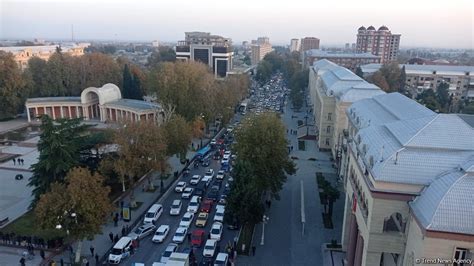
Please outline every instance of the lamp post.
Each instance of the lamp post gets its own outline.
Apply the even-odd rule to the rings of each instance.
[[[263,215],[262,222],[262,233],[260,245],[264,245],[264,239],[265,229],[265,225],[269,220],[271,218],[267,217],[269,216]]]
[[[66,230],[66,234],[69,239],[70,233],[69,229],[70,227],[70,221],[66,220],[67,219],[73,219],[76,225],[78,223],[77,220],[77,215],[75,212],[65,211],[64,214],[64,216],[58,216],[58,224],[54,227],[58,230],[60,230],[64,228]],[[72,255],[73,254],[69,253],[70,262],[72,262]],[[63,220],[64,224],[64,227],[60,222],[60,220]]]

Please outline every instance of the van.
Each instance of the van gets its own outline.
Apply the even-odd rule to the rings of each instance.
[[[150,208],[145,215],[144,222],[145,223],[155,223],[161,215],[163,211],[163,206],[160,204],[153,204]]]
[[[111,251],[108,258],[108,262],[112,264],[119,264],[121,261],[130,256],[130,251],[132,244],[132,238],[128,237],[122,237],[114,246]]]

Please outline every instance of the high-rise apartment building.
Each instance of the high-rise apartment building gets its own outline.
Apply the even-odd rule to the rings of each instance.
[[[301,51],[303,52],[312,49],[319,49],[320,41],[318,38],[312,37],[306,37],[301,39]]]
[[[358,30],[356,46],[356,52],[361,53],[368,52],[381,57],[381,62],[384,63],[391,61],[396,60],[399,52],[400,34],[392,34],[390,30],[385,26],[381,26],[377,31],[372,25],[367,28],[361,26]]]
[[[179,41],[176,47],[176,56],[177,60],[181,60],[188,61],[186,60],[198,61],[207,65],[211,68],[216,77],[225,77],[232,68],[233,54],[231,39],[216,35],[212,35],[207,32],[185,32],[185,41]]]
[[[299,39],[293,38],[292,40],[291,38],[290,45],[290,52],[292,52],[299,51],[300,49],[300,44]]]
[[[256,42],[256,44],[252,44],[252,46],[251,50],[252,54],[251,61],[252,65],[256,65],[257,64],[264,58],[266,54],[270,53],[272,50],[272,46],[269,41],[269,37],[259,37]]]

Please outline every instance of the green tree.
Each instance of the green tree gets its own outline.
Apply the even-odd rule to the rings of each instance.
[[[62,183],[67,172],[73,167],[80,165],[82,153],[90,149],[92,144],[89,140],[90,135],[85,134],[86,129],[90,126],[80,125],[80,119],[60,119],[53,121],[49,116],[45,115],[41,117],[41,131],[40,140],[38,144],[39,157],[38,162],[32,165],[32,170],[33,174],[29,180],[29,186],[33,187],[33,199],[31,205],[33,208],[41,195],[49,191],[52,183],[57,182]]]
[[[424,105],[428,108],[438,113],[441,107],[441,106],[434,91],[431,89],[429,89],[422,92],[422,93],[418,95],[417,99],[420,103]]]
[[[362,70],[360,66],[359,65],[356,69],[356,70],[355,74],[361,78],[364,78],[364,75]]]
[[[76,253],[76,262],[79,262],[82,245],[82,240],[86,238],[91,238],[96,234],[102,233],[101,227],[106,220],[113,208],[108,197],[111,188],[104,186],[104,178],[97,173],[91,174],[87,168],[74,168],[66,174],[65,183],[54,182],[51,186],[51,191],[41,196],[35,210],[35,214],[40,227],[44,229],[57,228],[60,224],[61,229],[65,230],[71,239],[80,241]]]
[[[443,112],[449,112],[450,107],[449,106],[450,100],[450,96],[448,91],[449,87],[449,84],[445,82],[441,82],[437,87],[436,92],[436,97],[439,104]]]
[[[128,98],[131,99],[133,94],[134,86],[134,84],[131,72],[130,71],[128,64],[125,64],[123,71],[123,78],[122,93],[124,98]]]
[[[256,79],[260,84],[264,84],[265,83],[270,79],[273,72],[273,68],[271,64],[266,60],[262,60],[258,65],[256,69]]]
[[[151,53],[147,60],[147,65],[149,68],[153,68],[157,67],[160,63],[165,62],[175,62],[176,60],[176,55],[175,51],[171,48],[166,46],[164,46],[160,47]]]
[[[26,94],[26,86],[27,84],[23,78],[20,70],[11,53],[0,51],[0,120],[11,118],[18,114],[22,108]]]
[[[403,66],[400,71],[399,82],[399,92],[403,94],[406,94],[406,73],[405,66]]]

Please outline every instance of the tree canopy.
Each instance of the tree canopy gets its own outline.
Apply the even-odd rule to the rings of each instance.
[[[14,117],[17,114],[23,109],[24,100],[28,93],[27,88],[27,82],[23,78],[20,70],[11,53],[7,53],[3,51],[0,51],[0,120]]]

